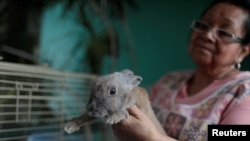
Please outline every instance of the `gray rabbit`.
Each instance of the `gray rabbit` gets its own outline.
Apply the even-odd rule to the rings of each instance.
[[[128,108],[134,104],[136,104],[140,110],[146,114],[156,125],[162,133],[166,133],[162,127],[155,116],[150,103],[146,90],[140,87],[138,87],[142,80],[141,76],[134,75],[132,71],[128,69],[124,69],[124,70],[99,77],[95,82],[92,87],[89,99],[86,107],[86,111],[81,116],[72,119],[65,125],[64,130],[69,134],[76,131],[80,129],[80,127],[85,125],[89,123],[97,118],[103,118],[107,124],[111,125],[117,123],[123,119],[128,117],[127,107]]]

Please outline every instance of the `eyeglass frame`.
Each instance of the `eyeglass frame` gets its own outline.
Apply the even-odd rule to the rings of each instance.
[[[200,20],[193,20],[190,27],[194,30],[200,32],[206,33],[210,31],[211,29],[212,31],[212,29],[217,31],[218,31],[218,30],[223,32],[231,36],[231,41],[235,43],[242,43],[243,39],[243,38],[238,37],[234,34],[224,29],[220,28],[215,28],[213,29],[214,28],[212,26],[207,23]],[[195,23],[198,22],[208,27],[208,29],[209,30],[205,31],[195,28]],[[224,40],[222,39],[218,37],[220,40]]]

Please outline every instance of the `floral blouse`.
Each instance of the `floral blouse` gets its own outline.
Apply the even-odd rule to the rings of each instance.
[[[156,115],[163,126],[167,134],[172,137],[178,140],[183,141],[200,141],[207,140],[207,130],[209,124],[241,124],[250,123],[250,72],[242,72],[234,76],[220,80],[217,80],[212,83],[203,90],[192,96],[188,96],[186,89],[187,81],[192,77],[193,73],[192,71],[181,71],[175,72],[168,73],[159,80],[152,88],[150,98]],[[240,114],[244,114],[244,116],[237,116]]]

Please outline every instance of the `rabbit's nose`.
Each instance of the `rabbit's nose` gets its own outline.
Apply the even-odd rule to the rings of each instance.
[[[89,109],[88,107],[88,110],[91,116],[97,116],[99,113],[99,109],[94,107],[90,107]]]
[[[97,114],[98,113],[98,109],[94,109],[90,111],[92,112],[91,113],[93,116]]]
[[[93,102],[91,103],[87,106],[87,108],[90,112],[91,111],[97,111],[97,107],[95,102]]]

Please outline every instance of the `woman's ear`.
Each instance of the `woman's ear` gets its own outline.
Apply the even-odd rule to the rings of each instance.
[[[242,50],[240,56],[241,60],[245,60],[243,59],[250,54],[250,44],[248,44],[244,46],[243,45]]]

